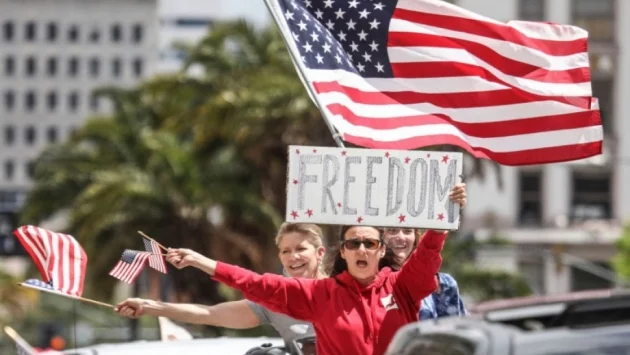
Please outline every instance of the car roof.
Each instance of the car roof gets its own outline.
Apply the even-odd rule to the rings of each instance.
[[[521,297],[492,300],[478,303],[468,307],[468,312],[475,314],[483,314],[492,311],[502,309],[554,303],[564,303],[574,301],[605,298],[620,294],[630,294],[630,290],[616,289],[598,289],[550,295],[527,296]]]
[[[523,323],[529,320],[541,321],[545,327],[549,321],[553,321],[553,318],[567,311],[571,307],[578,304],[598,302],[602,300],[623,299],[630,299],[630,290],[624,290],[606,289],[602,290],[585,291],[563,294],[544,296],[534,296],[490,301],[478,304],[468,308],[471,314],[492,322],[499,322],[508,323],[524,327]]]

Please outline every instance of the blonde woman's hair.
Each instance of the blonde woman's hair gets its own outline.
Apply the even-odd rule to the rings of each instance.
[[[308,242],[312,245],[317,249],[324,246],[323,239],[323,232],[321,228],[316,224],[304,223],[295,223],[285,222],[280,227],[275,238],[275,243],[277,247],[281,243],[282,239],[286,234],[293,233],[298,233],[305,236]],[[319,270],[319,277],[325,277],[327,276],[323,270],[323,262],[321,262]]]
[[[299,223],[292,223],[286,222],[281,225],[275,239],[276,246],[280,246],[279,245],[283,237],[287,234],[296,232],[307,236],[309,242],[316,248],[323,247],[323,232],[321,228],[315,224]]]

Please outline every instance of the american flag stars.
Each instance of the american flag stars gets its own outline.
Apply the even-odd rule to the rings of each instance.
[[[391,71],[385,45],[381,45],[387,42],[387,26],[393,10],[393,5],[387,5],[383,2],[349,0],[334,0],[314,1],[290,0],[292,1],[279,1],[284,10],[284,17],[288,24],[302,60],[309,69],[342,69],[352,72],[377,77],[391,77]]]

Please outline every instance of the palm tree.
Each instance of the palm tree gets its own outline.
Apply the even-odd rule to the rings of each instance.
[[[18,285],[20,280],[12,275],[0,270],[0,323],[14,322],[25,317],[28,309],[32,307],[36,301],[37,293]]]
[[[229,205],[239,201],[264,204],[248,194],[248,190],[241,187],[249,178],[228,147],[219,148],[212,154],[200,157],[190,141],[184,140],[166,130],[156,128],[156,115],[137,101],[140,96],[135,92],[111,91],[110,96],[116,103],[116,112],[111,119],[90,119],[67,143],[52,147],[43,153],[37,161],[34,188],[30,193],[21,216],[22,223],[37,223],[63,210],[68,216],[68,232],[77,238],[91,257],[87,276],[99,282],[87,284],[97,287],[99,297],[107,296],[116,280],[106,276],[124,248],[138,248],[142,245],[136,230],[142,229],[166,245],[185,246],[213,254],[216,250],[213,236],[224,236],[223,241],[232,245],[251,259],[260,259],[255,248],[248,247],[249,239],[237,234],[219,234],[208,220],[207,213],[213,205]],[[180,273],[174,280],[177,290],[194,300],[210,302],[220,301],[214,282],[200,282],[208,287],[197,287],[198,281],[206,279],[192,271]],[[225,253],[228,258],[236,254]]]

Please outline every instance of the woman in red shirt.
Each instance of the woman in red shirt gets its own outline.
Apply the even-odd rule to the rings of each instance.
[[[389,267],[397,265],[390,250],[384,245],[382,229],[366,226],[344,226],[340,235],[340,248],[334,259],[333,270],[330,278],[316,280],[296,278],[287,278],[274,274],[261,275],[246,269],[209,259],[189,249],[170,249],[166,259],[177,268],[189,266],[196,267],[211,275],[214,279],[242,292],[245,297],[274,311],[313,323],[316,334],[318,355],[333,354],[383,354],[396,331],[406,324],[417,320],[421,300],[433,292],[437,286],[435,276],[441,265],[441,253],[447,233],[429,230],[422,237],[417,247],[398,272]],[[456,187],[456,192],[450,197],[456,201],[461,200],[463,192]]]

